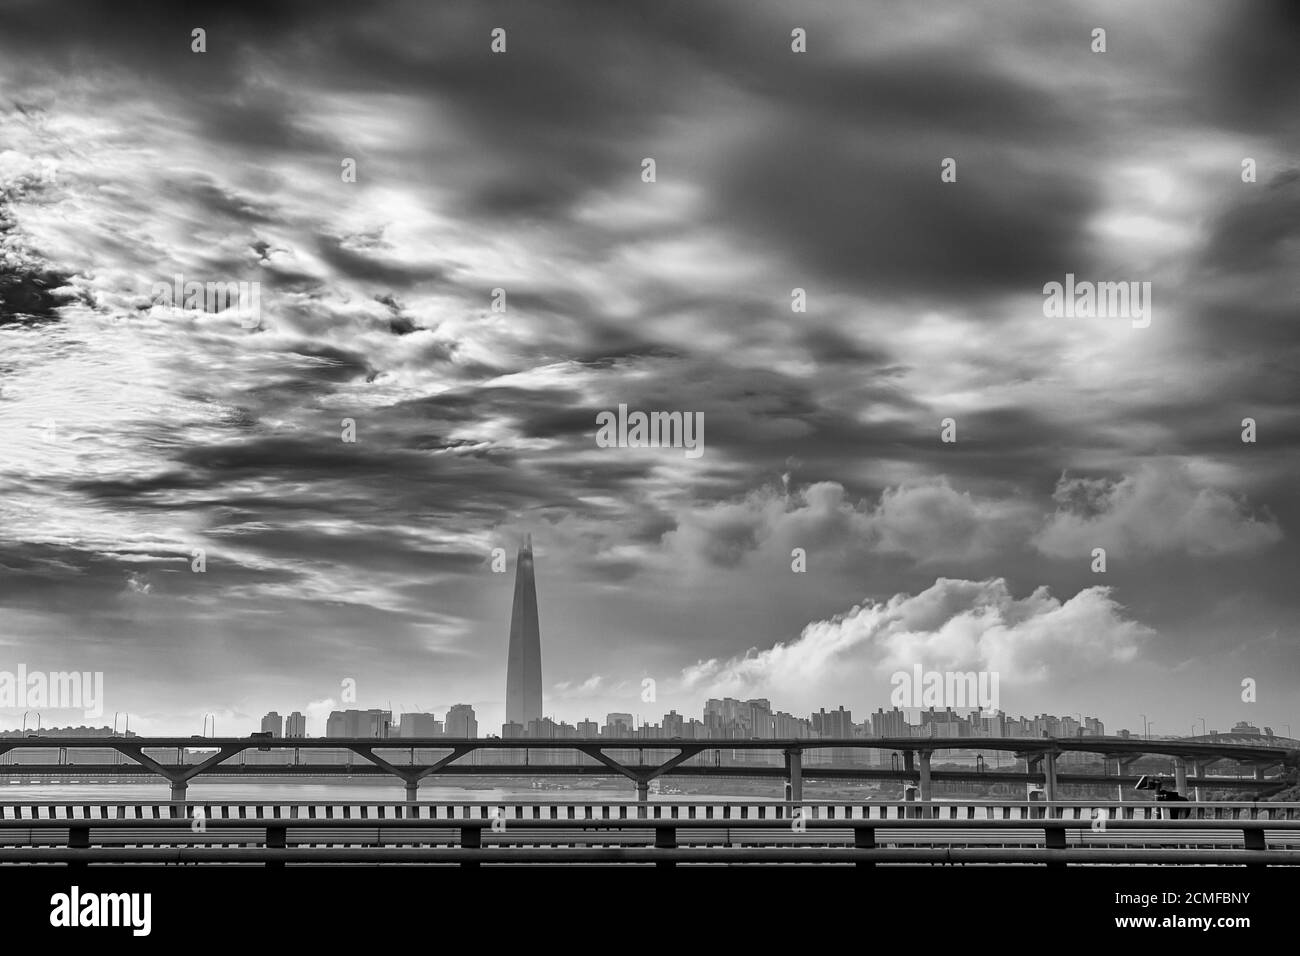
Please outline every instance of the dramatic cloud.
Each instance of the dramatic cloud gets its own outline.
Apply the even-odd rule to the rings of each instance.
[[[1217,556],[1257,550],[1282,540],[1282,531],[1272,517],[1252,515],[1240,499],[1218,488],[1196,487],[1186,467],[1150,464],[1142,467],[1136,474],[1117,480],[1061,477],[1053,495],[1059,510],[1036,538],[1037,548],[1054,557],[1079,557],[1100,546],[1115,557],[1180,551],[1199,556]]]
[[[1182,719],[1188,678],[1219,687],[1224,643],[1252,649],[1230,665],[1287,675],[1269,706],[1300,705],[1295,588],[1300,340],[1295,334],[1300,135],[1295,4],[1258,0],[1223,8],[1177,1],[920,5],[832,0],[794,10],[781,0],[664,0],[630,7],[591,0],[334,3],[16,3],[0,4],[0,633],[16,660],[105,670],[108,708],[145,711],[152,726],[193,733],[204,717],[324,707],[354,677],[361,707],[403,701],[472,702],[486,729],[500,724],[511,575],[493,572],[491,552],[535,535],[546,681],[559,719],[645,711],[640,681],[660,678],[655,709],[698,714],[703,682],[675,694],[670,677],[694,660],[732,661],[751,647],[791,648],[806,623],[868,598],[873,609],[968,582],[1002,581],[1023,600],[965,594],[931,630],[955,640],[998,607],[1013,646],[980,629],[968,655],[1029,679],[1038,652],[1058,676],[1066,650],[1029,627],[1035,619],[1068,629],[1091,611],[1146,683],[1130,689],[1089,669],[1068,691],[1126,723],[1135,692]],[[1153,283],[1152,322],[1044,316],[1041,288],[1067,275]],[[596,414],[619,406],[704,414],[704,454],[595,445]],[[261,314],[167,306],[151,290],[179,274],[189,281],[259,283]],[[839,702],[862,708],[885,699],[846,666]],[[1197,706],[1227,724],[1247,716],[1228,692]],[[1111,595],[1158,636],[1128,643]],[[1088,566],[1094,546],[1115,557],[1102,580]],[[808,52],[790,51],[793,26],[807,28]],[[1109,30],[1106,54],[1089,49],[1099,22]],[[207,29],[207,53],[191,53],[191,29]],[[488,46],[496,26],[508,30],[506,54]],[[882,636],[862,667],[894,653]],[[1076,596],[1050,612],[1043,589]],[[1245,417],[1258,421],[1257,442],[1240,440]]]
[[[1135,658],[1151,629],[1127,618],[1106,587],[1088,588],[1062,603],[1041,587],[1025,598],[1014,599],[1004,579],[973,581],[941,578],[918,595],[897,594],[886,602],[857,606],[843,615],[809,624],[795,640],[731,659],[702,661],[682,671],[684,686],[712,696],[761,696],[813,707],[815,701],[840,700],[874,678],[875,687],[893,671],[921,664],[926,670],[996,672],[1005,692],[1035,683],[1083,678],[1127,664]]]

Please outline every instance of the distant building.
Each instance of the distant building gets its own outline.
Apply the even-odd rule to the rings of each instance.
[[[413,738],[438,737],[443,735],[443,723],[433,713],[407,713],[400,715],[398,735],[402,737]]]
[[[588,719],[579,722],[576,727],[576,733],[579,738],[588,739],[598,737],[600,732],[600,726],[594,721]]]
[[[343,737],[368,738],[388,738],[393,724],[391,711],[375,710],[360,711],[356,710],[332,712],[328,718],[326,736],[333,738]]]
[[[816,735],[823,738],[842,739],[851,739],[854,735],[852,717],[852,713],[841,706],[835,711],[827,712],[823,707],[819,712],[812,714],[812,729]]]
[[[306,716],[299,712],[295,711],[285,718],[285,729],[284,736],[288,738],[304,738],[307,736],[306,731]]]
[[[898,738],[911,736],[911,725],[908,724],[905,713],[895,706],[891,711],[887,712],[880,708],[871,717],[872,736],[879,737]]]
[[[263,733],[271,733],[273,737],[281,737],[284,735],[283,720],[277,712],[271,711],[262,718],[260,728]]]
[[[472,706],[467,704],[455,704],[449,710],[445,722],[445,736],[459,738],[478,738],[478,726],[475,712]]]
[[[528,535],[517,556],[515,584],[509,638],[507,668],[506,721],[528,726],[530,722],[543,717],[542,682],[540,651],[540,633],[531,535]]]
[[[501,736],[504,739],[513,739],[525,737],[526,729],[521,723],[508,721],[502,725]]]
[[[634,726],[634,719],[631,713],[608,713],[606,719],[605,725],[602,731],[602,736],[618,738],[629,738],[633,736]]]
[[[560,727],[549,717],[540,717],[529,721],[525,728],[525,736],[533,738],[548,739],[554,739],[561,736]]]

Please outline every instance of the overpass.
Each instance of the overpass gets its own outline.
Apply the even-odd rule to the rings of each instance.
[[[32,736],[0,738],[0,756],[13,754],[9,766],[37,774],[55,767],[85,775],[155,774],[169,781],[173,801],[184,801],[189,780],[204,774],[323,776],[341,772],[389,775],[404,781],[407,801],[416,801],[420,782],[433,775],[619,775],[635,783],[638,801],[647,801],[650,782],[667,775],[781,777],[787,782],[791,800],[802,801],[804,777],[824,779],[895,779],[917,782],[922,802],[932,799],[934,780],[1010,780],[1043,782],[1047,801],[1057,801],[1062,783],[1125,784],[1136,780],[1123,771],[1140,757],[1153,755],[1173,758],[1176,789],[1183,793],[1190,786],[1281,788],[1289,771],[1300,767],[1300,746],[1288,738],[1287,746],[1209,739],[1142,740],[1116,737],[1020,738],[683,739],[679,738],[457,738],[63,737]],[[1026,774],[932,771],[933,754],[947,750],[1004,752],[1026,762]],[[804,757],[821,751],[887,751],[901,756],[902,767],[889,770],[807,764]],[[1057,760],[1065,753],[1091,753],[1103,758],[1108,775],[1062,775]],[[703,755],[725,751],[762,753],[780,757],[780,765],[723,767],[719,759],[711,766]],[[68,764],[67,753],[74,750],[112,750],[135,763],[131,771],[114,764]],[[294,751],[293,763],[233,765],[228,762],[247,751],[271,751]],[[367,763],[361,768],[324,762],[301,763],[303,750],[356,756]],[[1251,782],[1207,775],[1208,767],[1223,760],[1252,769]],[[527,760],[532,751],[570,751],[576,756],[573,765],[536,764]],[[20,751],[55,751],[58,763],[16,762]],[[464,763],[471,754],[512,757],[522,751],[526,762]],[[646,763],[645,752],[661,755],[657,762]],[[175,751],[175,763],[163,763],[167,751]]]

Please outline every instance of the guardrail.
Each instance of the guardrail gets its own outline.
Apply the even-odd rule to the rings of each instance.
[[[598,802],[512,796],[494,801],[464,800],[414,801],[303,800],[249,799],[245,800],[192,798],[184,801],[80,799],[0,801],[0,820],[69,819],[153,819],[191,817],[196,809],[208,818],[283,817],[289,819],[394,819],[398,818],[449,819],[459,816],[489,818],[495,810],[509,819],[702,819],[707,820],[792,819],[797,812],[804,819],[850,820],[863,819],[995,820],[1036,819],[1092,820],[1103,813],[1106,820],[1166,820],[1171,809],[1191,820],[1300,820],[1300,803],[1257,801],[1156,803],[1152,801],[1122,802],[1094,800],[1053,801],[969,800],[959,802],[806,800],[786,801],[733,798],[657,799],[643,803],[629,799]]]
[[[64,837],[61,845],[0,847],[0,864],[62,864],[82,868],[87,864],[257,864],[277,868],[289,863],[446,864],[474,867],[483,864],[693,864],[726,863],[851,864],[861,868],[883,864],[1095,864],[1300,865],[1300,849],[1269,847],[1268,832],[1300,836],[1300,820],[1114,820],[1107,823],[1106,832],[1142,831],[1161,834],[1161,841],[1182,836],[1191,844],[1199,832],[1240,831],[1241,845],[1230,847],[1107,847],[1069,846],[1069,831],[1092,831],[1093,821],[1050,818],[1031,820],[732,819],[720,827],[719,821],[680,819],[576,819],[511,821],[498,819],[406,817],[371,821],[371,827],[353,819],[271,818],[52,818],[0,820],[0,833],[27,830],[29,844],[36,844],[36,831],[54,831]],[[972,831],[1042,832],[1042,846],[879,846],[880,832],[910,830],[949,832],[954,840]],[[738,835],[766,837],[796,829],[806,841],[826,830],[826,841],[785,846],[767,840],[736,846]],[[290,846],[290,834],[297,832],[306,840],[335,841],[322,846]],[[242,845],[202,845],[223,831]],[[706,835],[716,834],[704,842],[681,847],[679,837]],[[384,833],[401,841],[399,845],[383,846]],[[138,846],[112,842],[124,837]]]

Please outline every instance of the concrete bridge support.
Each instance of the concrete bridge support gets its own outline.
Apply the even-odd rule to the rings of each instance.
[[[1175,787],[1179,794],[1186,796],[1188,789],[1187,764],[1185,759],[1180,757],[1174,757]]]
[[[405,801],[412,804],[418,800],[419,781],[408,779],[405,782]]]
[[[920,801],[926,805],[922,810],[923,816],[927,818],[931,815],[931,809],[928,805],[932,802],[931,751],[920,751]]]
[[[187,788],[187,780],[170,779],[170,800],[174,802],[183,802],[186,800]]]
[[[785,751],[787,782],[789,793],[788,799],[793,802],[803,801],[801,751],[793,748]]]
[[[1045,780],[1045,799],[1050,803],[1059,799],[1058,792],[1056,753],[1049,751],[1043,755],[1043,769]]]

